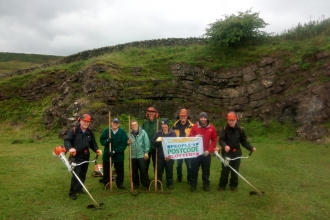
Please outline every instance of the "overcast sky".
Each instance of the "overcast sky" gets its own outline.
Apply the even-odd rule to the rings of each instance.
[[[237,14],[237,11],[245,11],[251,8],[253,12],[260,12],[259,17],[269,24],[264,30],[269,33],[273,32],[279,33],[296,26],[299,22],[303,24],[311,20],[319,20],[329,18],[330,4],[329,0],[223,0],[0,0],[0,52],[28,53],[66,56],[86,50],[137,41],[165,38],[178,38],[199,37],[203,35],[209,24],[214,22],[218,19],[222,19],[224,14]]]

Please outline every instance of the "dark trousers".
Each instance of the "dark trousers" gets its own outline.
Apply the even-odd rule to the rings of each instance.
[[[166,185],[168,186],[173,185],[173,172],[174,160],[171,159],[167,161],[164,159],[159,159],[158,157],[158,165],[157,174],[157,178],[161,183],[162,181],[162,176],[165,169],[166,179]]]
[[[182,173],[182,165],[184,160],[187,168],[187,179],[188,183],[190,181],[191,173],[191,158],[186,158],[184,159],[179,159],[175,160],[177,161],[177,168],[176,166],[177,172],[177,179],[181,181],[183,176]]]
[[[219,187],[226,187],[226,186],[228,183],[229,172],[231,175],[229,186],[232,187],[237,187],[238,185],[238,174],[237,174],[227,166],[226,168],[223,164],[222,162],[222,169],[219,181]],[[238,160],[233,160],[229,161],[229,165],[238,172],[239,172],[240,162],[241,162],[240,159],[236,159]]]
[[[149,170],[149,167],[151,159],[152,159],[153,167],[153,172],[155,172],[155,167],[156,153],[154,152],[150,153],[148,153],[149,157],[146,161],[146,165],[145,169],[148,174]]]
[[[88,170],[88,163],[86,163],[79,166],[76,166],[73,171],[74,171],[81,181],[83,183],[85,182],[87,170]],[[69,195],[74,194],[75,194],[80,191],[81,191],[83,187],[82,186],[78,180],[72,172],[71,184],[70,188]],[[80,163],[84,161],[89,159],[90,158],[85,158],[85,160],[83,159],[75,158],[75,163],[79,164]]]
[[[201,155],[197,157],[191,159],[191,173],[190,184],[192,187],[196,187],[197,185],[198,175],[199,167],[201,167],[202,171],[202,175],[203,187],[209,187],[210,185],[209,177],[210,175],[211,156],[210,154],[207,156]]]
[[[133,185],[138,186],[139,186],[140,180],[144,187],[149,187],[150,182],[148,173],[146,171],[146,160],[145,162],[144,158],[135,158],[137,159],[132,159],[132,177]]]
[[[121,186],[123,185],[124,177],[124,162],[115,162],[117,163],[113,163],[114,167],[116,171],[117,176],[116,179],[116,184],[117,186]],[[110,181],[110,162],[103,161],[103,181],[104,185],[108,184]]]

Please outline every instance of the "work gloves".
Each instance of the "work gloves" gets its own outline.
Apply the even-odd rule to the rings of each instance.
[[[74,148],[70,148],[69,153],[70,151],[70,156],[75,156],[76,154],[76,149]]]
[[[111,143],[112,142],[112,138],[111,137],[107,139],[107,143]]]
[[[99,157],[100,156],[102,155],[102,151],[100,149],[96,151],[96,153]]]
[[[145,153],[144,156],[144,160],[148,160],[149,156],[148,153]]]
[[[115,155],[115,151],[110,151],[109,154],[110,157],[113,157]]]

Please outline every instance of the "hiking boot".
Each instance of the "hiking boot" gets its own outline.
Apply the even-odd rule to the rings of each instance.
[[[77,195],[75,194],[70,194],[69,197],[70,199],[75,200],[77,199]]]
[[[196,186],[191,186],[190,189],[191,192],[195,192],[196,190]]]
[[[225,191],[225,187],[219,187],[219,189],[217,190],[221,191]]]
[[[236,192],[237,191],[237,187],[231,187],[231,191]]]
[[[168,188],[168,189],[172,189],[170,190],[174,189],[173,185],[169,185]]]
[[[116,188],[120,189],[124,189],[126,188],[122,185],[120,185]]]
[[[206,186],[202,187],[204,188],[204,191],[210,191],[210,187]]]

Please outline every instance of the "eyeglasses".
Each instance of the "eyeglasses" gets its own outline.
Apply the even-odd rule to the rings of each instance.
[[[137,126],[139,124],[131,124],[131,126]]]

